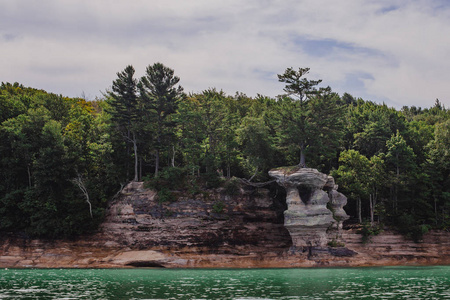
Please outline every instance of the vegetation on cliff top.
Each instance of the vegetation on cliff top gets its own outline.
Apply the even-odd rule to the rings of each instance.
[[[220,178],[241,177],[255,182],[268,180],[267,170],[279,166],[304,164],[325,173],[332,173],[340,189],[350,200],[345,210],[357,220],[395,224],[412,235],[429,227],[448,228],[450,224],[450,112],[437,100],[432,108],[404,107],[399,110],[344,94],[340,96],[328,88],[314,88],[320,81],[306,80],[307,69],[288,69],[279,79],[287,84],[285,91],[289,94],[274,98],[259,95],[253,98],[240,93],[231,96],[215,89],[209,89],[199,93],[184,94],[174,71],[158,63],[149,66],[140,80],[134,78],[134,68],[129,66],[119,73],[110,90],[100,99],[89,101],[79,98],[68,98],[17,84],[1,83],[0,95],[0,231],[21,232],[28,236],[69,237],[94,230],[101,221],[106,204],[128,181],[145,178],[169,198],[171,189],[178,183],[195,192],[204,185],[212,187],[229,181]]]

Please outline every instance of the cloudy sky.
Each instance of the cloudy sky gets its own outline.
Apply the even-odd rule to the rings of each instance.
[[[404,105],[431,107],[437,97],[448,108],[450,104],[450,0],[438,0],[213,0],[0,0],[0,82],[15,82],[71,97],[82,96],[93,99],[109,88],[117,73],[130,64],[134,66],[138,77],[144,75],[145,67],[158,61],[173,69],[181,79],[180,83],[187,92],[198,92],[213,87],[232,95],[238,91],[254,97],[258,94],[270,96],[282,94],[283,84],[278,82],[276,74],[282,74],[287,67],[311,67],[309,79],[320,79],[341,95],[346,91],[354,96],[399,108]]]

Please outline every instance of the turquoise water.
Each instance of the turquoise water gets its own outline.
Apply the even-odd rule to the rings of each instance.
[[[432,267],[392,267],[370,268],[332,268],[310,269],[233,269],[229,270],[187,269],[175,270],[157,269],[18,269],[0,270],[0,299],[450,299],[450,266],[434,266]]]

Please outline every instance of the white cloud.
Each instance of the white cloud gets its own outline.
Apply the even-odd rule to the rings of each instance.
[[[310,67],[312,79],[320,78],[339,93],[347,92],[367,100],[384,101],[396,106],[409,105],[430,107],[438,97],[448,108],[450,104],[448,83],[450,79],[448,57],[450,53],[450,10],[445,1],[406,0],[386,1],[277,0],[253,1],[174,0],[156,1],[57,0],[35,1],[18,0],[14,1],[0,0],[0,50],[1,58],[0,77],[2,81],[18,82],[69,96],[79,96],[82,92],[93,97],[110,86],[115,74],[129,64],[134,65],[139,76],[143,75],[146,66],[159,61],[174,69],[186,91],[198,92],[213,86],[230,94],[239,91],[254,97],[257,93],[273,96],[282,93],[283,84],[277,82],[276,74],[288,67]]]

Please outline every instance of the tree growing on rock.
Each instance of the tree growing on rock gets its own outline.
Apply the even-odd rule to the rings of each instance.
[[[287,84],[283,90],[287,93],[279,98],[279,109],[281,140],[284,140],[290,146],[294,146],[300,149],[300,167],[306,167],[305,153],[309,147],[315,146],[315,152],[319,152],[324,158],[329,153],[333,153],[342,134],[340,130],[343,110],[337,105],[338,95],[331,92],[331,87],[321,88],[316,88],[323,80],[310,80],[304,77],[309,73],[310,68],[301,68],[297,71],[292,68],[287,68],[283,75],[278,75],[279,81]]]
[[[288,127],[295,126],[299,132],[295,134],[298,140],[296,142],[300,149],[300,161],[299,166],[306,167],[304,151],[307,144],[307,125],[306,121],[307,111],[305,108],[306,101],[310,100],[310,96],[318,93],[316,86],[323,80],[309,80],[303,76],[309,73],[310,68],[301,68],[297,71],[292,68],[287,68],[283,74],[278,74],[279,81],[287,84],[283,90],[287,93],[283,96],[293,96],[297,98],[295,102],[286,102],[282,110],[283,116],[288,123]]]

